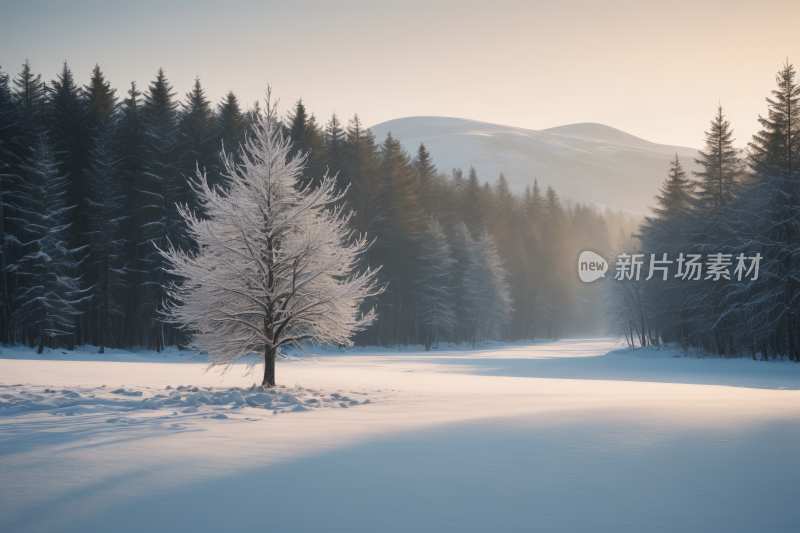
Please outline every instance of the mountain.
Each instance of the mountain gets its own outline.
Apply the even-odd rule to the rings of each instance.
[[[608,126],[594,123],[571,124],[539,131],[465,119],[442,117],[407,117],[384,122],[371,127],[378,141],[382,141],[388,132],[401,141],[412,157],[421,142],[428,148],[438,169],[447,172],[460,167],[466,173],[471,165],[475,167],[480,180],[493,183],[502,171],[513,190],[520,191],[537,179],[542,190],[550,185],[564,197],[577,201],[596,203],[646,214],[669,169],[669,163],[677,152],[687,173],[697,169],[693,159],[697,156],[697,149],[653,143]]]

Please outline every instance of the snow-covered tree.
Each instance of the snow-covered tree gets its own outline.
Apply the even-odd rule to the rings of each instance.
[[[776,76],[777,89],[772,91],[774,99],[767,97],[768,109],[767,117],[758,116],[763,129],[754,135],[748,146],[750,158],[750,166],[755,172],[777,175],[783,172],[792,173],[800,168],[800,83],[796,78],[794,67],[787,61]]]
[[[459,222],[454,225],[454,234],[452,246],[452,257],[454,261],[452,269],[452,284],[454,291],[454,298],[456,309],[457,326],[456,331],[456,342],[460,343],[464,340],[469,340],[477,320],[477,308],[473,298],[476,285],[480,282],[477,269],[472,267],[475,245],[469,229],[464,222]]]
[[[141,202],[138,207],[141,242],[137,243],[137,268],[143,273],[136,311],[148,332],[147,347],[158,350],[175,342],[176,332],[159,321],[158,314],[166,295],[163,289],[166,284],[165,265],[157,247],[166,247],[168,241],[184,250],[189,250],[192,246],[182,218],[177,209],[178,204],[187,200],[191,193],[187,183],[181,173],[180,158],[180,135],[178,105],[174,98],[175,94],[163,70],[159,69],[155,78],[145,92],[141,112],[146,152],[143,169],[139,175],[136,189]]]
[[[9,272],[18,278],[12,322],[24,332],[29,344],[38,343],[38,353],[42,353],[44,346],[54,341],[56,337],[71,334],[74,326],[74,317],[80,313],[75,306],[81,302],[77,295],[80,281],[76,275],[79,264],[74,255],[80,250],[69,249],[65,236],[68,226],[65,221],[73,207],[64,205],[68,179],[59,173],[50,147],[42,140],[26,171],[26,181],[19,191],[20,207],[17,224],[21,226],[20,241],[21,259],[8,267]]]
[[[104,349],[107,344],[110,314],[121,314],[122,310],[112,299],[113,290],[122,284],[123,268],[119,261],[125,238],[119,233],[120,224],[124,219],[121,176],[121,160],[112,148],[112,124],[99,125],[97,142],[90,155],[87,173],[90,190],[88,194],[88,206],[90,210],[90,271],[94,282],[86,291],[92,302],[92,322],[90,329],[90,341],[100,346],[99,353],[104,353]],[[97,338],[91,338],[93,332]]]
[[[418,283],[419,295],[417,301],[419,312],[420,323],[432,329],[432,336],[438,347],[439,329],[450,332],[456,323],[455,311],[453,304],[453,292],[451,286],[451,275],[454,262],[450,254],[450,249],[444,229],[435,217],[429,216],[427,220],[427,228],[421,233],[420,246],[420,271],[421,277]],[[426,347],[429,347],[430,341],[426,341]]]
[[[513,307],[508,280],[508,271],[504,268],[494,240],[488,232],[483,232],[478,239],[473,239],[466,224],[462,222],[455,225],[455,231],[453,256],[455,260],[454,270],[454,280],[457,284],[457,294],[459,325],[467,330],[473,341],[492,338],[499,339],[502,327],[509,322]]]
[[[208,219],[202,219],[183,205],[179,207],[191,238],[199,245],[196,254],[173,247],[161,251],[177,280],[167,284],[168,302],[164,313],[169,321],[181,325],[191,334],[190,346],[199,352],[208,352],[211,366],[222,365],[227,368],[240,358],[251,357],[252,366],[263,356],[264,364],[263,386],[275,386],[275,359],[283,356],[281,348],[289,345],[304,351],[302,341],[350,345],[352,334],[373,322],[374,312],[359,313],[359,303],[381,291],[375,281],[375,271],[355,272],[355,267],[368,244],[364,237],[353,237],[348,225],[350,215],[337,206],[336,178],[327,174],[316,188],[301,185],[300,181],[307,156],[298,154],[288,159],[292,147],[274,120],[274,110],[267,99],[267,112],[240,150],[240,165],[223,152],[228,187],[211,187],[205,175],[200,172],[190,183]]]
[[[507,281],[509,273],[503,266],[503,262],[499,255],[494,239],[488,232],[484,232],[475,242],[476,250],[475,258],[477,271],[477,276],[481,279],[481,283],[476,287],[476,294],[479,305],[479,338],[500,340],[502,327],[510,321],[513,305],[510,293],[510,287]]]

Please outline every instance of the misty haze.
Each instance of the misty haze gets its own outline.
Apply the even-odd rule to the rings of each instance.
[[[114,1],[0,0],[0,532],[208,532],[273,529],[284,532],[800,532],[800,512],[794,500],[800,466],[800,79],[797,72],[799,3],[774,0],[745,6],[714,0],[635,3],[408,0],[394,2]]]

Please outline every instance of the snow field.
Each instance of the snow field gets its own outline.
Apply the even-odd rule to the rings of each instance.
[[[179,386],[175,388],[168,386],[163,390],[139,387],[119,388],[112,390],[104,385],[97,387],[75,387],[64,389],[33,387],[21,384],[13,385],[0,384],[0,416],[22,415],[39,411],[43,411],[56,416],[73,416],[77,414],[128,413],[144,410],[180,409],[183,414],[205,415],[211,412],[218,418],[228,417],[216,412],[225,409],[243,409],[250,415],[250,408],[264,409],[273,413],[298,412],[324,408],[344,408],[370,402],[368,398],[353,399],[338,392],[326,394],[316,390],[278,388],[273,390],[254,386],[245,389],[235,388],[223,389],[211,387]],[[353,395],[365,393],[349,393]]]
[[[611,341],[600,339],[519,344],[474,350],[452,348],[438,352],[327,351],[318,364],[291,362],[277,366],[278,382],[296,387],[274,391],[275,397],[287,391],[311,411],[279,413],[232,401],[225,405],[174,406],[162,404],[172,398],[269,394],[249,389],[253,380],[240,365],[223,378],[200,363],[115,362],[0,359],[0,379],[14,397],[67,397],[61,390],[118,402],[163,401],[159,409],[99,406],[99,413],[52,416],[57,409],[27,410],[0,417],[0,531],[212,531],[269,527],[284,531],[368,532],[447,531],[797,531],[800,524],[794,493],[800,471],[800,393],[796,386],[800,364],[675,357],[674,350],[622,351]],[[353,399],[370,398],[371,404],[355,408],[314,408],[307,400],[332,397],[332,390]],[[748,374],[751,386],[733,383]],[[110,393],[119,388],[142,397]],[[176,384],[191,382],[191,389],[178,390]],[[662,375],[660,384],[647,379]],[[133,421],[106,422],[114,417]]]

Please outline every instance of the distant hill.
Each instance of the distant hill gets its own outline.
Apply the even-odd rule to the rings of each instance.
[[[429,148],[438,169],[449,173],[451,169],[460,167],[466,175],[470,165],[474,166],[481,181],[494,182],[502,171],[513,190],[520,191],[537,179],[543,190],[550,184],[563,196],[578,201],[596,203],[646,214],[669,169],[669,162],[677,152],[687,173],[697,168],[693,161],[697,154],[697,149],[653,143],[608,126],[594,123],[573,124],[538,131],[465,119],[442,117],[407,117],[384,122],[370,128],[381,142],[389,131],[398,138],[413,157],[421,141]]]

